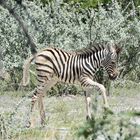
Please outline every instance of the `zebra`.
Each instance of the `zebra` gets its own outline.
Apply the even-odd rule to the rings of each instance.
[[[64,50],[57,47],[48,47],[38,52],[37,52],[25,61],[25,63],[23,67],[23,85],[26,86],[29,82],[30,77],[29,74],[29,69],[30,65],[33,60],[36,66],[37,78],[38,83],[33,93],[32,99],[31,110],[32,113],[36,100],[38,100],[38,103],[41,121],[41,125],[45,125],[45,114],[43,100],[44,95],[45,91],[47,91],[52,87],[58,82],[68,83],[75,84],[80,84],[83,89],[85,94],[86,104],[86,116],[87,118],[91,118],[91,101],[90,94],[87,93],[87,90],[91,88],[96,87],[100,90],[103,98],[104,106],[105,108],[109,107],[106,95],[106,91],[105,86],[95,81],[94,77],[96,72],[100,67],[104,67],[108,74],[110,79],[113,80],[118,76],[119,72],[117,67],[118,57],[119,54],[121,50],[121,48],[114,44],[111,45],[107,43],[106,44],[102,44],[96,43],[98,44],[92,44],[92,47],[88,47],[80,50],[77,50],[73,52],[64,51]],[[32,125],[32,122],[30,122],[30,125]]]

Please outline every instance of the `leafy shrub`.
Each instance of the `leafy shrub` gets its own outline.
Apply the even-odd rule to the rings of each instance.
[[[76,95],[81,93],[82,89],[81,88],[74,85],[64,84],[66,85],[59,83],[57,84],[55,84],[57,85],[53,87],[49,92],[50,93],[46,93],[49,94],[51,96],[55,95],[58,96],[72,95]]]
[[[26,24],[28,28],[30,33],[38,47],[38,49],[44,48],[51,44],[51,45],[68,50],[73,50],[82,48],[87,46],[91,41],[96,42],[103,42],[116,43],[123,47],[123,52],[121,56],[121,63],[119,64],[121,67],[121,74],[123,78],[127,77],[131,79],[139,81],[139,62],[140,54],[139,56],[140,28],[139,15],[136,11],[137,7],[136,8],[132,0],[126,7],[127,8],[122,8],[117,1],[111,3],[105,7],[101,5],[98,6],[98,9],[90,8],[82,8],[80,4],[72,4],[72,5],[65,3],[63,1],[56,1],[56,0],[48,2],[45,6],[39,1],[30,1],[26,0],[22,3],[26,6],[26,10],[17,5],[15,8],[16,13],[23,19]],[[8,12],[0,7],[0,12],[3,14],[0,14],[0,38],[1,48],[3,48],[2,54],[3,54],[2,60],[5,68],[12,72],[12,71],[16,71],[16,73],[13,77],[13,84],[15,79],[21,79],[21,73],[23,63],[26,57],[30,55],[28,43],[21,29],[18,24],[13,17],[9,16]],[[14,6],[14,1],[8,0],[7,3],[12,6]],[[20,80],[15,81],[18,83]]]
[[[107,109],[105,109],[102,113],[99,114],[94,112],[94,115],[91,120],[88,120],[83,127],[80,128],[78,134],[81,138],[82,135],[85,139],[96,140],[100,139],[109,140],[133,140],[139,135],[139,131],[137,126],[138,125],[131,122],[133,121],[131,121],[134,116],[140,115],[140,113],[131,112],[129,115],[129,113],[119,114],[115,114],[111,111]]]

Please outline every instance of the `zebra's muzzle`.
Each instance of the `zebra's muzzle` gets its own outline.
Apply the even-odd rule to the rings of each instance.
[[[118,74],[112,73],[110,74],[109,75],[109,79],[111,80],[115,80],[117,78]]]

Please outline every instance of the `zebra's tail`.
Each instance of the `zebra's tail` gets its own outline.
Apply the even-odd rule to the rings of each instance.
[[[32,56],[26,60],[23,66],[23,72],[22,85],[25,86],[29,84],[30,78],[29,70],[31,62],[34,60],[35,56],[34,55]]]

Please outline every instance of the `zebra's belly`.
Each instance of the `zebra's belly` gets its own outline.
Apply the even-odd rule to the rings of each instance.
[[[79,80],[76,76],[75,78],[74,75],[70,76],[71,75],[67,75],[63,76],[61,75],[58,77],[59,81],[60,82],[70,84],[79,84]]]

